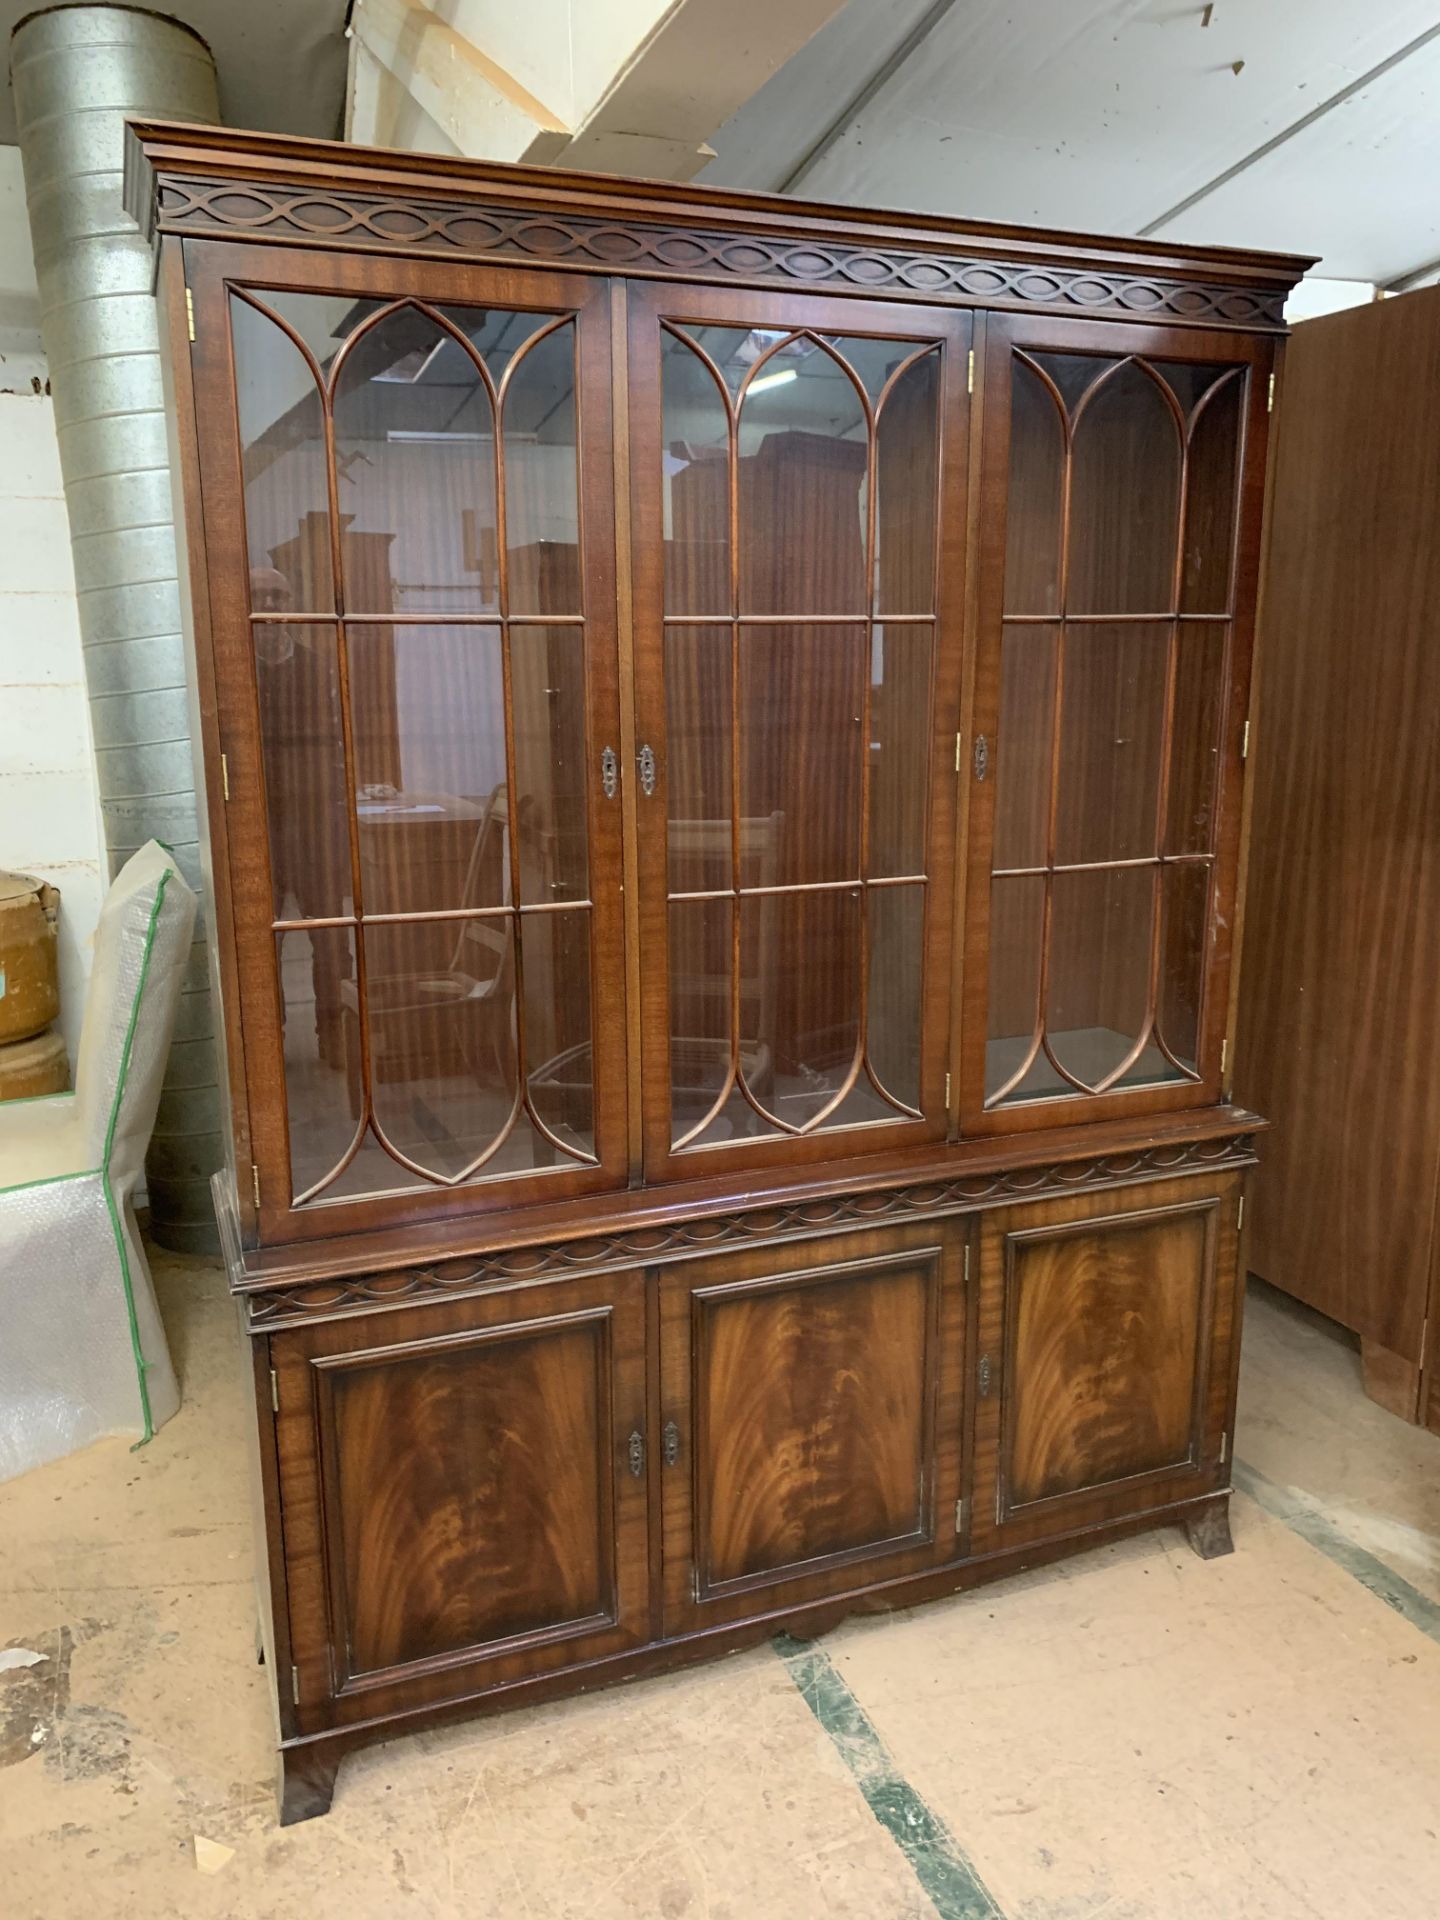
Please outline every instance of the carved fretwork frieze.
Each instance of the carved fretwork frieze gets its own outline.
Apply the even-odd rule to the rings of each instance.
[[[763,232],[731,232],[556,211],[513,209],[476,202],[360,194],[314,186],[165,175],[158,186],[157,225],[166,234],[253,236],[282,242],[483,260],[522,261],[541,266],[902,296],[953,303],[1283,332],[1284,293],[1270,288],[1207,282],[1081,265],[1016,261],[922,247],[875,246],[831,236],[798,238]]]
[[[377,1271],[251,1292],[248,1296],[249,1323],[257,1331],[334,1315],[479,1291],[490,1285],[629,1266],[702,1254],[746,1242],[771,1241],[887,1221],[938,1216],[1018,1199],[1048,1197],[1075,1190],[1181,1173],[1244,1166],[1254,1161],[1254,1136],[1244,1135],[956,1177],[943,1180],[768,1205],[634,1229],[623,1228],[584,1238],[506,1248],[422,1266]]]

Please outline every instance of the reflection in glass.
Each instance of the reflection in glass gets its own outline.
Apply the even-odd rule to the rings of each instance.
[[[1221,740],[1222,701],[1225,688],[1227,628],[1223,624],[1182,623],[1177,629],[1172,741],[1165,851],[1172,855],[1213,852]]]
[[[1140,623],[1112,626],[1069,626],[1064,637],[1064,698],[1062,707],[1055,859],[1058,865],[1135,858],[1154,855],[1165,713],[1170,636],[1169,624]]]
[[[1165,1046],[1185,1070],[1197,1071],[1200,1014],[1211,874],[1209,863],[1197,861],[1168,866],[1164,871],[1162,899],[1162,950],[1158,1029]]]
[[[511,897],[501,632],[496,626],[445,624],[430,626],[351,626],[349,636],[352,723],[356,768],[356,810],[366,913],[430,912],[506,905]]]
[[[575,335],[572,321],[535,341],[511,369],[503,400],[508,567],[508,611],[512,614],[577,614],[582,611],[579,548]]]
[[[1059,407],[1038,372],[1018,353],[1013,360],[1004,606],[1007,614],[1051,614],[1059,611],[1065,447],[1064,424]]]
[[[1229,612],[1238,491],[1245,376],[1240,370],[1205,369],[1219,376],[1193,418],[1190,431],[1181,611],[1197,613]]]
[[[1058,1066],[1089,1087],[1097,1086],[1121,1066],[1147,1027],[1155,882],[1149,866],[1086,872],[1061,872],[1053,876],[1046,1028],[1050,1049]]]
[[[896,877],[924,872],[931,720],[932,628],[928,624],[875,626],[872,634],[870,672],[870,826],[868,871],[871,877]]]
[[[297,1198],[331,1176],[352,1147],[361,1123],[363,1104],[359,1034],[354,1024],[355,994],[354,932],[346,926],[289,931],[275,935],[277,972],[280,985],[286,1105],[293,1187]]]
[[[348,808],[335,626],[264,622],[252,626],[271,866],[273,918],[335,918],[351,910],[351,874]]]
[[[515,624],[510,627],[510,639],[520,900],[523,906],[585,900],[588,892],[585,729],[585,666],[583,633],[575,626],[540,627]]]
[[[1066,613],[1165,612],[1174,605],[1181,462],[1181,434],[1162,385],[1131,360],[1091,387],[1073,430]]]
[[[1056,626],[1021,626],[1007,626],[1002,634],[1000,703],[994,774],[996,784],[993,835],[993,865],[996,870],[1039,866],[1045,862],[1049,819],[1055,678],[1060,629]]]
[[[727,1088],[731,1055],[732,899],[728,897],[670,902],[668,915],[671,1103],[671,1138],[677,1145],[706,1120]],[[763,1065],[752,1052],[740,1062],[751,1085],[763,1079]]]
[[[539,1126],[532,1146],[537,1166],[562,1157],[545,1138],[545,1129],[570,1153],[593,1158],[595,1146],[593,1069],[589,1017],[590,989],[589,915],[586,910],[522,913],[520,927],[524,982],[526,1073],[531,1106]]]
[[[1012,1089],[1011,1097],[1024,1097],[1029,1087],[1015,1080],[1038,1053],[1040,974],[1043,945],[1046,880],[1042,875],[992,880],[990,900],[988,1010],[985,1087],[987,1100],[999,1097],[1006,1088]]]
[[[933,349],[905,367],[884,398],[876,429],[876,466],[875,587],[877,611],[882,614],[925,613],[934,611],[938,493],[939,354]]]
[[[335,606],[331,544],[324,404],[313,373],[299,348],[276,321],[239,297],[231,297],[231,318],[253,612],[329,613]]]
[[[336,373],[333,400],[338,496],[345,534],[342,556],[347,612],[354,613],[475,613],[498,606],[495,569],[486,565],[480,528],[492,524],[495,489],[494,416],[489,391],[470,353],[430,315],[408,305],[384,313],[356,337]]]
[[[729,413],[714,375],[685,339],[665,329],[661,334],[662,420],[662,504],[665,557],[665,607],[667,614],[722,614],[731,611],[729,479]]]
[[[670,892],[679,893],[728,888],[732,885],[731,764],[731,715],[732,638],[730,628],[671,626],[665,632],[667,843]]]
[[[920,994],[914,989],[923,972],[924,888],[918,885],[868,888],[866,902],[869,917],[868,1054],[873,1074],[890,1097],[918,1114],[920,1110],[921,1045]]]
[[[762,1083],[751,1088],[765,1112],[793,1130],[814,1122],[842,1088],[856,1064],[859,1035],[860,915],[858,888],[744,897],[740,905],[740,988],[741,1046],[763,1060]]]
[[[859,876],[865,628],[829,625],[805,627],[751,626],[740,632],[740,808],[744,818],[771,821],[772,842],[762,861],[773,878],[760,880],[759,847],[742,860],[741,885],[794,885],[855,879]]]
[[[741,399],[738,427],[739,473],[740,611],[750,613],[865,613],[866,493],[869,436],[864,405],[857,384],[830,352],[810,338],[797,337],[760,363]]]

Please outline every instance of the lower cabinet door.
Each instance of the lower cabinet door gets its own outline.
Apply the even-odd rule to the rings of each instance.
[[[643,1275],[623,1273],[511,1289],[459,1302],[350,1318],[273,1337],[282,1515],[299,1727],[303,1731],[456,1695],[635,1645],[649,1637],[645,1431],[645,1319]]]
[[[679,1633],[861,1588],[956,1557],[964,1329],[963,1228],[949,1223],[867,1231],[716,1257],[663,1272],[660,1281],[665,1626]]]
[[[996,1210],[981,1217],[975,1431],[975,1511],[971,1550],[983,1552],[1042,1540],[1197,1495],[1218,1484],[1232,1395],[1233,1340],[1238,1310],[1237,1247],[1241,1175],[1201,1176]]]

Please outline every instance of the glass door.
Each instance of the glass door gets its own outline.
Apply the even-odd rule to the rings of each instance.
[[[1182,329],[1126,328],[996,316],[989,323],[985,362],[984,497],[997,507],[983,532],[966,947],[962,1127],[974,1132],[1062,1124],[1127,1110],[1205,1104],[1219,1098],[1238,843],[1239,781],[1259,540],[1270,344]]]
[[[242,1020],[262,1224],[276,1238],[429,1214],[451,1192],[459,1205],[508,1205],[616,1184],[624,1166],[624,1006],[619,903],[619,811],[605,755],[618,742],[606,289],[581,279],[207,245],[191,251],[214,647],[230,800],[224,812],[243,992]]]
[[[945,1136],[945,1065],[964,530],[969,316],[887,303],[661,286],[629,289],[630,420],[646,1174],[662,1177],[843,1155]]]

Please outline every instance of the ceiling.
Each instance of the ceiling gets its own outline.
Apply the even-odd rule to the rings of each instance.
[[[853,0],[709,141],[718,152],[701,181],[994,219],[1321,254],[1321,273],[1388,283],[1440,260],[1440,8],[1423,0],[1219,0],[1212,6],[1169,0]]]
[[[341,132],[347,57],[344,36],[347,0],[176,0],[161,2],[148,9],[182,21],[206,39],[217,61],[223,118],[229,125],[328,138]],[[44,0],[0,0],[0,41],[6,49],[3,86],[0,90],[0,145],[16,141],[13,96],[9,80],[8,45],[14,28],[25,16],[41,9]]]

